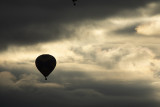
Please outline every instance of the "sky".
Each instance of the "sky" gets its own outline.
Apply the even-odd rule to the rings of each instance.
[[[78,0],[76,6],[73,5],[72,0],[10,0],[1,0],[0,7],[0,103],[2,107],[53,107],[160,107],[160,24],[160,0],[85,0]],[[56,69],[49,75],[47,82],[43,76],[37,69],[35,65],[35,59],[42,54],[48,54],[53,55],[57,61]]]

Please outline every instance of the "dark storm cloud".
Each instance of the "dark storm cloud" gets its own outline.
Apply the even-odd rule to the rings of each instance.
[[[62,71],[58,71],[58,72],[54,74],[56,75],[54,79],[55,80],[50,81],[50,80],[46,82],[42,81],[41,84],[44,85],[49,82],[50,83],[60,83],[64,85],[65,86],[64,88],[48,87],[37,87],[36,83],[40,83],[39,82],[35,83],[34,79],[26,80],[22,78],[23,84],[22,84],[18,86],[20,88],[14,88],[6,86],[6,87],[1,84],[0,85],[0,92],[1,106],[5,107],[9,107],[13,105],[17,107],[22,107],[20,106],[27,107],[32,107],[36,106],[41,107],[47,106],[48,107],[82,107],[89,107],[87,106],[98,107],[96,106],[105,107],[107,106],[112,107],[129,107],[127,106],[134,107],[159,107],[160,103],[154,99],[153,95],[155,91],[155,89],[151,86],[149,81],[139,81],[125,82],[104,80],[102,81],[97,81],[93,80],[89,75],[91,74],[82,73],[77,71],[73,72],[68,71],[67,73]],[[17,85],[18,84],[20,80],[14,81],[16,80],[12,80],[12,76],[8,76],[8,78],[6,74],[6,77],[10,83],[11,83],[13,87]]]
[[[75,31],[69,31],[64,28],[63,25],[78,22],[85,20],[92,19],[94,20],[101,19],[114,15],[124,10],[132,10],[145,5],[146,4],[150,2],[156,1],[158,0],[136,0],[132,1],[124,0],[119,1],[115,0],[80,0],[77,2],[77,6],[74,7],[71,0],[48,0],[44,1],[32,0],[24,0],[22,1],[18,0],[14,1],[8,0],[2,0],[0,6],[0,16],[1,14],[0,21],[0,33],[1,37],[0,42],[1,42],[0,49],[4,49],[9,45],[15,44],[18,45],[29,45],[37,43],[42,42],[53,40],[59,40],[59,39],[71,37],[71,33]]]

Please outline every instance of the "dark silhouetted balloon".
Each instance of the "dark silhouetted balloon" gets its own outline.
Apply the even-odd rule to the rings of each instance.
[[[56,65],[56,59],[51,55],[47,54],[43,54],[39,56],[38,56],[35,62],[37,69],[44,75],[45,79],[46,80],[47,80],[47,76],[53,71]]]
[[[78,0],[71,0],[73,1],[73,5],[76,6],[76,1]]]

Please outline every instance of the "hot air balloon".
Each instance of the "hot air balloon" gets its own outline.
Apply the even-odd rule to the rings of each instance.
[[[47,79],[47,78],[49,75],[54,69],[56,65],[56,59],[51,55],[47,54],[43,54],[39,56],[38,56],[35,61],[36,66],[37,68],[42,74],[45,78],[46,81]]]
[[[73,1],[73,5],[76,6],[76,1],[78,0],[71,0]]]

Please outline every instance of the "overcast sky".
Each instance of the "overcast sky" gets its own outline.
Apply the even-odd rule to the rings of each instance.
[[[78,0],[76,6],[73,5],[72,0],[5,0],[1,0],[0,7],[0,106],[5,107],[88,107],[160,107],[160,24],[160,0],[85,0]],[[41,73],[36,69],[35,60],[40,54],[51,54],[56,58],[57,62],[56,68],[49,76],[47,82]]]

